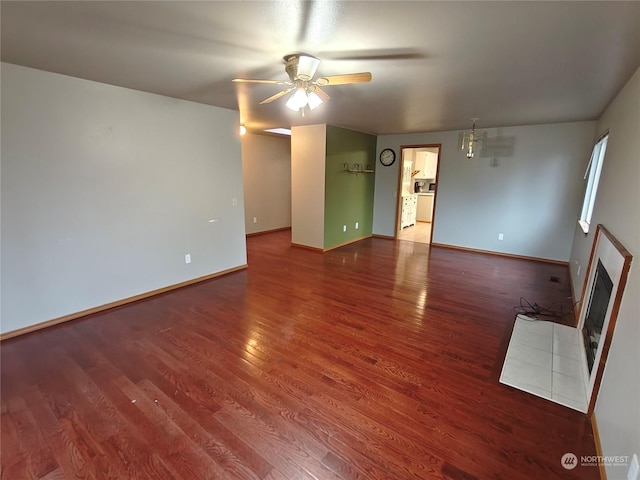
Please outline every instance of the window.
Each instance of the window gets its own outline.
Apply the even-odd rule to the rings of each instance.
[[[580,226],[585,233],[588,233],[592,215],[604,158],[606,150],[608,137],[608,131],[600,138],[594,147],[584,178],[587,182],[581,215],[579,221]]]

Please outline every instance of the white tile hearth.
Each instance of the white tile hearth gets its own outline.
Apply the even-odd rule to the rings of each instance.
[[[580,356],[579,334],[576,328],[532,319],[518,314],[514,327],[505,359],[500,379],[502,383],[585,413],[587,408],[584,380]]]
[[[554,353],[552,360],[552,367],[553,371],[561,374],[570,376],[575,377],[581,377],[582,373],[580,361],[566,356],[557,355],[559,354]]]
[[[529,387],[551,392],[552,380],[552,373],[550,368],[546,368],[526,362],[521,361],[511,357],[509,363],[504,366],[503,373],[504,376],[514,380],[525,390]]]
[[[547,370],[552,370],[552,356],[550,356],[548,351],[543,350],[525,345],[527,344],[515,343],[511,353],[511,358],[539,366]]]

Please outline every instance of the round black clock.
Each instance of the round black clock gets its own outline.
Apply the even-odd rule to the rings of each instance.
[[[379,157],[381,164],[385,166],[390,166],[395,162],[396,156],[394,150],[390,148],[385,148],[387,149],[382,150]]]

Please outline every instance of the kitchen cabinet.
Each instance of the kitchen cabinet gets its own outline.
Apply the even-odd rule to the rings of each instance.
[[[403,196],[412,194],[414,191],[414,187],[412,175],[413,161],[406,161],[406,159],[403,163],[402,186],[402,194]]]
[[[437,170],[438,155],[435,153],[427,152],[425,157],[424,172],[424,178],[434,179],[436,178]]]
[[[434,196],[429,194],[424,194],[422,195],[418,195],[417,203],[416,216],[416,221],[427,222],[432,222],[433,202]]]
[[[416,171],[415,178],[422,179],[435,179],[437,170],[438,154],[433,152],[416,152],[413,169]]]
[[[417,172],[415,176],[417,178],[428,178],[426,177],[425,176],[425,154],[420,152],[415,155],[416,158],[414,162],[414,171],[418,171]]]
[[[417,207],[417,199],[418,195],[413,194],[411,195],[407,195],[402,197],[401,221],[401,229],[411,225],[415,225],[416,221]]]

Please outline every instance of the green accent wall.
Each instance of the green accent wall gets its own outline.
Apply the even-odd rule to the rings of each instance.
[[[326,136],[325,197],[324,248],[328,249],[372,234],[374,198],[375,173],[350,173],[345,171],[344,165],[360,164],[362,168],[376,169],[376,136],[327,125]],[[347,231],[343,232],[343,225],[347,225]],[[359,228],[354,228],[357,221]]]

